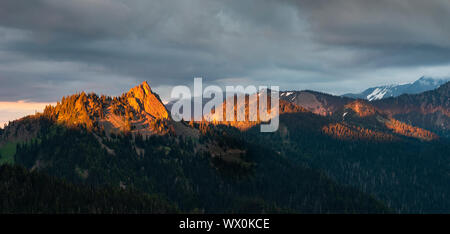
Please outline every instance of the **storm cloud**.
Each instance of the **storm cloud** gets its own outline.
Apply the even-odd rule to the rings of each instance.
[[[360,0],[305,0],[301,1],[251,0],[242,1],[186,0],[63,0],[1,0],[0,5],[0,101],[28,100],[38,102],[55,102],[65,95],[84,90],[105,94],[117,95],[144,80],[148,80],[151,86],[166,99],[172,85],[190,84],[197,75],[205,78],[204,82],[222,85],[230,84],[279,85],[281,89],[313,89],[337,94],[358,91],[369,86],[387,83],[412,81],[423,75],[432,76],[450,76],[450,10],[450,2],[443,0],[366,1]]]

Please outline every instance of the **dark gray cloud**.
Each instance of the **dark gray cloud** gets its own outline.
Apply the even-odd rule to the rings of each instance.
[[[410,45],[430,45],[442,47],[446,47],[450,46],[450,42],[446,38],[450,37],[450,25],[446,22],[450,22],[450,3],[446,0],[430,0],[426,1],[418,0],[380,0],[376,1],[362,0],[336,0],[332,1],[320,0],[305,0],[301,1],[286,1],[297,6],[300,11],[307,15],[312,29],[316,34],[316,38],[330,43],[341,44],[351,44],[373,46],[382,46],[397,45],[401,46]]]
[[[431,0],[427,1],[417,0],[379,0],[375,1],[353,0],[336,0],[332,1],[318,0],[305,0],[301,1],[285,1],[295,6],[302,14],[306,15],[315,40],[329,45],[350,47],[357,49],[367,49],[371,56],[368,65],[390,66],[411,65],[447,64],[450,60],[449,52],[450,46],[450,23],[450,2],[446,0]]]
[[[33,1],[17,0],[1,0],[0,8],[0,100],[11,101],[26,99],[37,101],[56,101],[63,95],[83,90],[116,95],[144,80],[149,80],[152,86],[166,96],[171,85],[190,84],[195,76],[203,76],[209,83],[234,84],[238,81],[247,84],[267,84],[280,85],[282,89],[314,89],[336,93],[354,91],[370,85],[394,81],[409,81],[424,75],[450,75],[447,65],[450,61],[450,25],[450,2],[443,0],[415,1],[309,0],[300,1],[252,0],[245,1],[181,0],[174,1],[160,0],[37,0]]]

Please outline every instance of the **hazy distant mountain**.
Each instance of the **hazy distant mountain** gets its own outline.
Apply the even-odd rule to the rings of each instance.
[[[395,97],[399,96],[403,94],[415,94],[435,89],[439,87],[443,84],[450,80],[449,78],[443,79],[436,79],[428,77],[422,77],[416,81],[412,83],[396,85],[387,85],[369,88],[361,93],[355,94],[349,93],[342,96],[354,98],[366,99],[370,101],[377,100],[390,97]]]

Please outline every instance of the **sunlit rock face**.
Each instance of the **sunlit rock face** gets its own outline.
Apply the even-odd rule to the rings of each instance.
[[[165,107],[161,101],[158,95],[152,92],[150,87],[146,81],[141,84],[131,89],[127,94],[127,99],[128,103],[136,112],[140,113],[144,113],[148,114],[157,119],[167,119],[169,115]]]
[[[83,92],[81,93],[65,97],[54,106],[50,106],[45,109],[43,115],[61,124],[74,127],[82,126],[88,129],[104,130],[108,133],[125,131],[138,133],[146,135],[152,134],[156,132],[161,132],[164,127],[163,122],[169,120],[169,116],[168,112],[157,94],[153,93],[147,82],[143,83],[133,88],[128,92],[118,97],[100,96],[93,93],[87,94]]]

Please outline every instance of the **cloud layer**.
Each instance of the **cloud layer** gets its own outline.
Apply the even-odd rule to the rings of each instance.
[[[53,102],[68,94],[84,90],[117,96],[143,80],[148,80],[153,88],[166,99],[172,85],[190,84],[195,76],[203,76],[206,82],[218,84],[235,84],[238,79],[242,84],[268,85],[280,85],[282,89],[313,89],[337,94],[358,91],[372,85],[411,81],[423,75],[432,76],[450,76],[450,13],[450,2],[443,0],[366,1],[362,0],[302,0],[298,1],[254,0],[243,1],[187,0],[168,1],[164,0],[38,0],[34,1],[18,0],[1,0],[0,5],[0,101],[30,100],[40,102]]]

